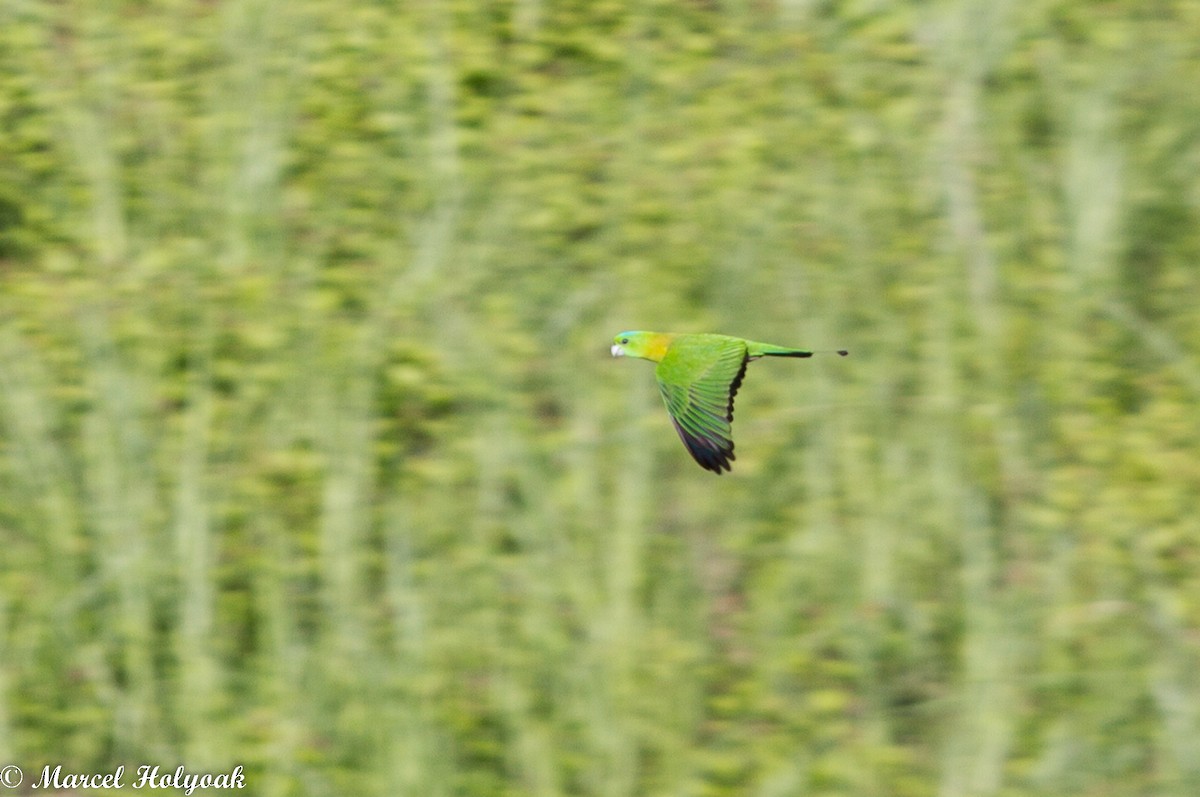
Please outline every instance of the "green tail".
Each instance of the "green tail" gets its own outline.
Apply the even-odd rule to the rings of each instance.
[[[810,351],[787,349],[781,349],[777,350],[769,350],[763,351],[763,356],[793,357],[802,358],[812,357],[814,352]]]
[[[774,356],[783,357],[808,358],[819,352],[806,350],[794,349],[763,343],[748,341],[747,346],[749,357]],[[847,356],[848,352],[844,350],[836,350],[836,355]]]

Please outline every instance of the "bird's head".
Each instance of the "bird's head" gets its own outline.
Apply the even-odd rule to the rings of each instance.
[[[629,356],[651,360],[656,362],[662,359],[671,336],[666,334],[642,331],[626,331],[615,336],[611,350],[613,357]]]

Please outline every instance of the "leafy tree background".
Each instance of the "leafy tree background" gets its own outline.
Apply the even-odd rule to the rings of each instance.
[[[1195,795],[1200,784],[1200,5],[1191,2],[815,2],[548,0],[401,3],[313,0],[11,0],[0,10],[0,758],[32,773],[47,763],[82,772],[150,762],[212,772],[243,764],[255,795]],[[814,348],[849,347],[851,358],[754,364],[738,401],[736,470],[718,479],[692,464],[665,419],[647,363],[608,360],[610,336],[627,327],[722,332]]]

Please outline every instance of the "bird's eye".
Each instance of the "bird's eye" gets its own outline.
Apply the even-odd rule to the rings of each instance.
[[[621,337],[620,343],[623,345],[627,345],[629,341],[630,340],[626,337],[622,338]]]

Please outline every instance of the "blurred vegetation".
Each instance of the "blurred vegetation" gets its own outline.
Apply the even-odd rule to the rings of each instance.
[[[1200,11],[1197,3],[949,0],[938,3],[546,0],[398,4],[309,0],[16,0],[0,7],[0,758],[33,773],[47,763],[85,772],[150,762],[210,772],[244,764],[250,791],[262,795],[1195,795],[1200,789]],[[695,467],[669,427],[646,363],[608,360],[610,336],[626,328],[716,331],[812,348],[849,347],[851,358],[753,364],[738,404],[736,469],[719,479]]]

